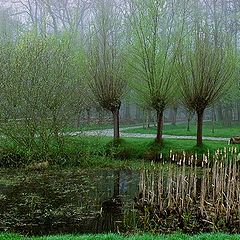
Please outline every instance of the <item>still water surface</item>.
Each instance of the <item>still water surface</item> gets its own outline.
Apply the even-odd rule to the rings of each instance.
[[[111,231],[118,230],[116,224],[121,222],[122,207],[127,208],[133,207],[134,199],[138,193],[138,186],[140,173],[132,171],[116,171],[110,170],[90,171],[62,171],[41,172],[31,172],[1,171],[0,182],[0,231],[11,231],[34,235],[61,233],[72,233],[76,232],[81,233]]]
[[[207,164],[203,167],[197,167],[196,164],[179,166],[175,164],[160,165],[158,169],[136,171],[124,170],[51,170],[43,172],[19,171],[0,171],[0,231],[18,232],[28,235],[43,235],[65,233],[129,232],[138,230],[165,233],[180,231],[188,233],[219,231],[234,233],[240,233],[240,165],[235,161],[217,161],[212,165]]]

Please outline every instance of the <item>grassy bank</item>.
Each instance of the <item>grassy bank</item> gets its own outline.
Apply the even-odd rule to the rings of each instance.
[[[13,234],[0,234],[0,239],[3,240],[57,240],[97,240],[95,239],[102,240],[188,240],[186,239],[195,240],[236,240],[240,239],[240,235],[231,235],[220,233],[211,233],[209,234],[203,234],[191,236],[182,234],[164,235],[140,235],[126,236],[126,237],[119,235],[112,234],[92,235],[81,235],[83,236],[66,235],[39,237],[24,237],[19,235]]]
[[[213,132],[213,127],[211,122],[204,122],[203,129],[203,136],[208,137],[225,137],[227,138],[240,135],[240,124],[233,124],[230,126],[223,126],[223,124],[218,122],[214,124],[214,130]],[[187,123],[180,123],[182,124],[172,125],[164,125],[163,128],[163,134],[167,135],[186,136],[196,136],[196,123],[192,123],[191,122],[189,131],[187,131]],[[151,127],[146,129],[142,128],[139,128],[123,130],[123,132],[132,133],[153,134],[157,133],[156,132],[156,128],[155,127]]]
[[[154,149],[163,153],[164,154],[169,154],[169,151],[178,152],[184,151],[190,153],[194,153],[198,152],[201,153],[209,151],[213,152],[220,148],[229,147],[228,143],[223,141],[204,141],[204,145],[201,147],[196,147],[196,141],[194,140],[167,139],[165,139],[162,146],[155,143],[153,139],[135,138],[130,138],[122,139],[119,144],[114,145],[111,137],[82,137],[84,138],[76,137],[70,137],[66,139],[66,152],[70,153],[74,153],[81,152],[86,154],[87,153],[95,155],[102,155],[106,154],[110,156],[113,154],[114,156],[114,150],[118,150],[114,147],[118,146],[120,151],[122,149],[126,151],[126,156],[123,155],[122,157],[138,158],[144,158],[144,154],[150,149]],[[238,145],[234,145],[234,147],[238,147]]]
[[[196,147],[196,140],[165,139],[162,147],[155,143],[153,139],[135,138],[129,138],[123,139],[117,144],[113,144],[112,138],[108,137],[85,137],[83,138],[68,138],[66,142],[66,147],[67,145],[66,151],[69,155],[75,152],[75,154],[81,152],[82,159],[81,163],[83,167],[90,165],[90,166],[95,165],[94,160],[96,158],[96,166],[104,166],[108,165],[112,163],[113,165],[117,164],[130,166],[132,162],[131,160],[135,159],[138,163],[140,159],[141,160],[146,160],[149,164],[152,160],[156,160],[156,156],[161,156],[165,161],[169,161],[169,155],[170,151],[176,154],[181,154],[184,152],[189,155],[193,155],[196,153],[200,155],[209,153],[213,155],[218,149],[222,149],[231,147],[227,142],[217,141],[204,141],[204,145],[201,147]],[[103,157],[104,162],[101,164],[101,157]],[[114,159],[121,160],[123,161],[114,161]],[[233,146],[239,148],[238,144]],[[124,160],[126,162],[123,164]]]
[[[85,168],[92,167],[102,168],[106,167],[115,168],[139,168],[146,167],[153,160],[160,157],[168,161],[170,151],[179,155],[184,151],[189,155],[197,153],[200,155],[209,151],[211,155],[218,149],[222,149],[229,146],[227,142],[215,141],[204,141],[203,147],[199,148],[195,146],[196,142],[197,141],[193,140],[165,139],[162,147],[155,143],[153,139],[133,138],[122,139],[119,143],[115,144],[110,137],[65,137],[63,148],[59,150],[53,143],[46,154],[39,151],[29,151],[28,149],[17,146],[12,143],[2,141],[0,148],[0,162],[2,167],[14,166],[22,166],[34,162],[49,161],[50,165],[69,166],[76,166]],[[233,146],[239,148],[237,144]]]

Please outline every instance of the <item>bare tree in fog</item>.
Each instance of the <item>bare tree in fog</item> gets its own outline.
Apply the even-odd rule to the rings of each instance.
[[[90,27],[90,43],[88,51],[90,71],[90,83],[89,85],[97,102],[105,109],[112,112],[114,125],[114,138],[119,139],[119,112],[121,105],[123,95],[126,88],[126,78],[123,67],[124,55],[124,44],[122,41],[123,30],[121,25],[122,21],[121,16],[113,1],[105,1],[97,1],[93,23]]]
[[[46,32],[54,32],[55,34],[66,30],[72,32],[83,31],[85,25],[84,21],[92,3],[87,0],[43,0],[14,0],[13,5],[16,9],[15,14],[22,16],[22,20],[30,29],[34,29],[37,34],[41,34],[46,35]]]

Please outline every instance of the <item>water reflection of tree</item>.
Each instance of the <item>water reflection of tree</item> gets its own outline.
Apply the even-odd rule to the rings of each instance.
[[[120,194],[121,176],[121,172],[122,171],[118,170],[113,172],[113,196],[108,199],[102,202],[101,213],[99,217],[99,219],[97,219],[97,232],[114,232],[118,231],[121,227],[123,216],[122,208],[123,204],[122,202],[122,198]]]

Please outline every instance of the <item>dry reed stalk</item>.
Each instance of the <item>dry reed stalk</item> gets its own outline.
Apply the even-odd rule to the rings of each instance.
[[[155,190],[154,192],[155,188],[154,189],[155,185],[154,187],[155,183],[155,179],[154,181],[155,176],[155,172],[153,172],[155,171],[151,172],[150,177],[150,190],[151,188],[150,192],[151,190],[150,194],[150,198],[149,199],[151,204],[155,203],[154,202],[155,196]]]
[[[195,159],[194,164],[194,173],[193,186],[194,184],[193,189],[193,198],[196,202],[197,198],[197,162]]]
[[[181,183],[180,179],[181,181],[180,177],[181,179],[180,173],[179,175],[177,171],[176,180],[176,189],[175,200],[176,206],[179,206],[180,198],[180,181]]]
[[[212,191],[212,199],[214,203],[216,199],[216,193],[215,188],[216,182],[215,184],[216,175],[217,161],[218,163],[217,159],[217,155],[216,157],[216,161],[215,159],[212,170],[212,181],[213,179],[212,184],[212,188],[213,186]]]
[[[237,207],[238,211],[237,212],[237,216],[239,228],[240,228],[240,183],[238,180],[236,187],[236,193],[237,203]]]
[[[227,180],[227,188],[225,192],[226,192],[225,197],[226,197],[225,202],[226,202],[225,207],[225,211],[226,211],[225,215],[226,217],[226,221],[228,222],[230,218],[231,206],[231,200],[232,194],[231,187],[232,175],[231,177],[232,173],[232,161],[229,161],[228,164],[227,169],[228,167]]]
[[[219,190],[220,194],[217,200],[219,204],[218,209],[223,203],[224,199],[224,195],[223,195],[225,187],[223,186],[225,185],[224,182],[226,182],[226,177],[227,175],[225,174],[226,170],[226,166],[225,166],[224,162],[221,162],[219,166],[220,166],[219,173]]]
[[[158,193],[158,199],[157,197],[158,201],[157,199],[158,203],[157,201],[159,207],[159,211],[162,212],[163,210],[163,176],[162,171],[161,171],[158,177],[158,187],[157,185],[158,189],[157,187]]]
[[[203,175],[201,185],[200,201],[200,208],[201,216],[204,217],[205,207],[204,208],[205,204],[205,195],[206,191],[205,193],[206,189],[206,178],[204,173]]]
[[[173,175],[172,171],[172,167],[171,167],[172,165],[170,164],[168,172],[167,185],[167,203],[168,201],[167,207],[169,210],[172,206],[172,186],[173,178],[172,180]]]
[[[181,207],[183,211],[184,207],[186,195],[186,190],[187,186],[186,186],[188,182],[186,179],[186,170],[185,159],[183,159],[182,170],[181,177],[182,175],[182,181],[181,196]]]
[[[146,188],[145,181],[145,171],[141,171],[140,177],[140,181],[139,188],[140,194],[141,192],[144,198],[145,196],[145,192]]]
[[[170,214],[175,214],[175,217],[182,219],[184,213],[190,213],[190,216],[197,219],[194,221],[200,221],[198,211],[200,210],[201,221],[211,226],[211,229],[218,230],[223,226],[231,226],[231,224],[240,226],[240,184],[239,180],[240,174],[239,164],[237,164],[237,156],[236,149],[232,148],[230,149],[218,150],[213,157],[213,165],[209,162],[210,154],[202,156],[203,161],[200,186],[198,188],[198,171],[200,169],[197,165],[197,155],[191,156],[187,159],[185,153],[177,159],[175,154],[170,154],[174,160],[182,165],[177,167],[172,163],[168,165],[167,174],[162,166],[156,176],[156,171],[149,171],[141,172],[141,175],[139,187],[143,194],[144,202],[151,205],[151,212],[155,207],[157,211],[153,214],[156,222],[162,222],[164,218],[170,217]]]

